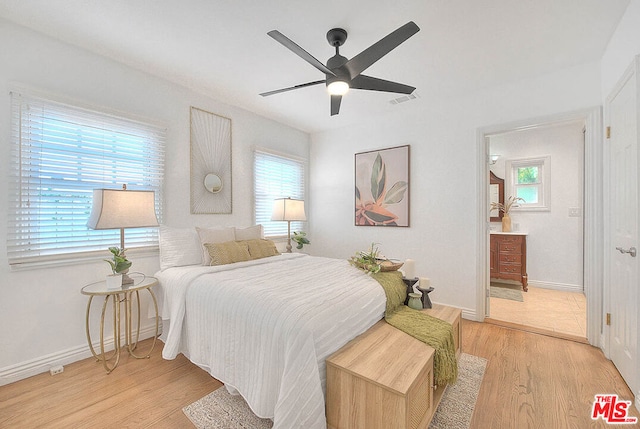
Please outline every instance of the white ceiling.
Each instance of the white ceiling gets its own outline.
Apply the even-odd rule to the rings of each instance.
[[[328,0],[322,1],[278,0],[0,0],[0,16],[33,29],[207,94],[217,100],[239,106],[308,132],[317,132],[351,124],[366,116],[379,115],[395,107],[388,102],[400,95],[352,90],[344,97],[339,116],[329,116],[329,97],[323,84],[263,98],[258,93],[325,78],[323,74],[266,35],[269,30],[277,29],[324,63],[334,52],[326,40],[326,32],[333,27],[343,27],[350,35],[339,53],[350,58],[410,20],[415,22],[422,30],[368,69],[365,74],[415,86],[418,99],[411,101],[414,107],[438,97],[445,97],[522,79],[598,60],[630,0],[405,0],[394,2],[386,0]]]

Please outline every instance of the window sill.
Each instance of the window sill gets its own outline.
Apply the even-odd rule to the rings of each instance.
[[[74,254],[54,255],[43,257],[25,259],[24,261],[17,260],[9,263],[11,271],[15,272],[29,270],[56,267],[78,265],[93,262],[103,261],[111,256],[107,250],[103,251],[83,252]],[[144,257],[159,257],[159,246],[153,246],[151,247],[137,248],[127,249],[127,258],[134,259]]]
[[[527,212],[547,212],[551,211],[550,207],[546,206],[540,206],[536,207],[524,207],[512,208],[511,211],[512,213]]]

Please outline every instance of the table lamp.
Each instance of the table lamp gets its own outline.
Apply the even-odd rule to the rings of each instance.
[[[286,252],[290,253],[292,252],[291,239],[291,229],[290,225],[292,221],[306,221],[306,218],[304,208],[304,201],[288,197],[286,198],[279,198],[274,200],[272,215],[271,221],[288,221],[288,228]]]
[[[93,197],[92,210],[87,224],[89,228],[97,230],[112,229],[120,229],[120,249],[125,250],[124,228],[134,228],[158,226],[155,210],[155,200],[154,191],[137,191],[127,190],[124,184],[122,190],[110,189],[93,189]],[[134,281],[123,272],[123,284],[130,284]]]

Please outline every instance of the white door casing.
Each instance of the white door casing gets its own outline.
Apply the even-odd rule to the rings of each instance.
[[[597,347],[603,347],[602,322],[604,261],[603,248],[603,179],[602,110],[600,106],[578,111],[563,113],[477,129],[477,140],[479,149],[477,153],[479,177],[478,182],[478,212],[477,285],[476,302],[477,308],[474,320],[483,321],[488,314],[489,308],[487,295],[489,287],[489,212],[489,137],[494,134],[521,129],[529,129],[537,126],[579,120],[585,121],[584,183],[584,262],[583,272],[584,290],[587,300],[587,338],[589,343]]]
[[[608,195],[609,201],[607,253],[609,264],[608,280],[609,310],[611,322],[609,329],[609,356],[627,383],[638,397],[640,387],[639,373],[640,363],[638,349],[639,272],[638,268],[640,257],[632,251],[638,248],[638,190],[638,115],[640,111],[638,104],[638,67],[639,59],[636,59],[607,100],[607,112],[610,130],[609,142]]]

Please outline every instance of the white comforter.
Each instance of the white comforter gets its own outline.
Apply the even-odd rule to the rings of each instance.
[[[287,429],[300,428],[308,429],[325,428],[325,359],[353,338],[362,333],[383,317],[386,299],[379,284],[361,271],[350,266],[347,261],[296,254],[291,254],[217,267],[175,267],[156,274],[162,287],[161,298],[163,319],[171,319],[163,354],[164,359],[172,359],[181,352],[232,390],[237,389],[257,416],[274,419],[274,428]]]

